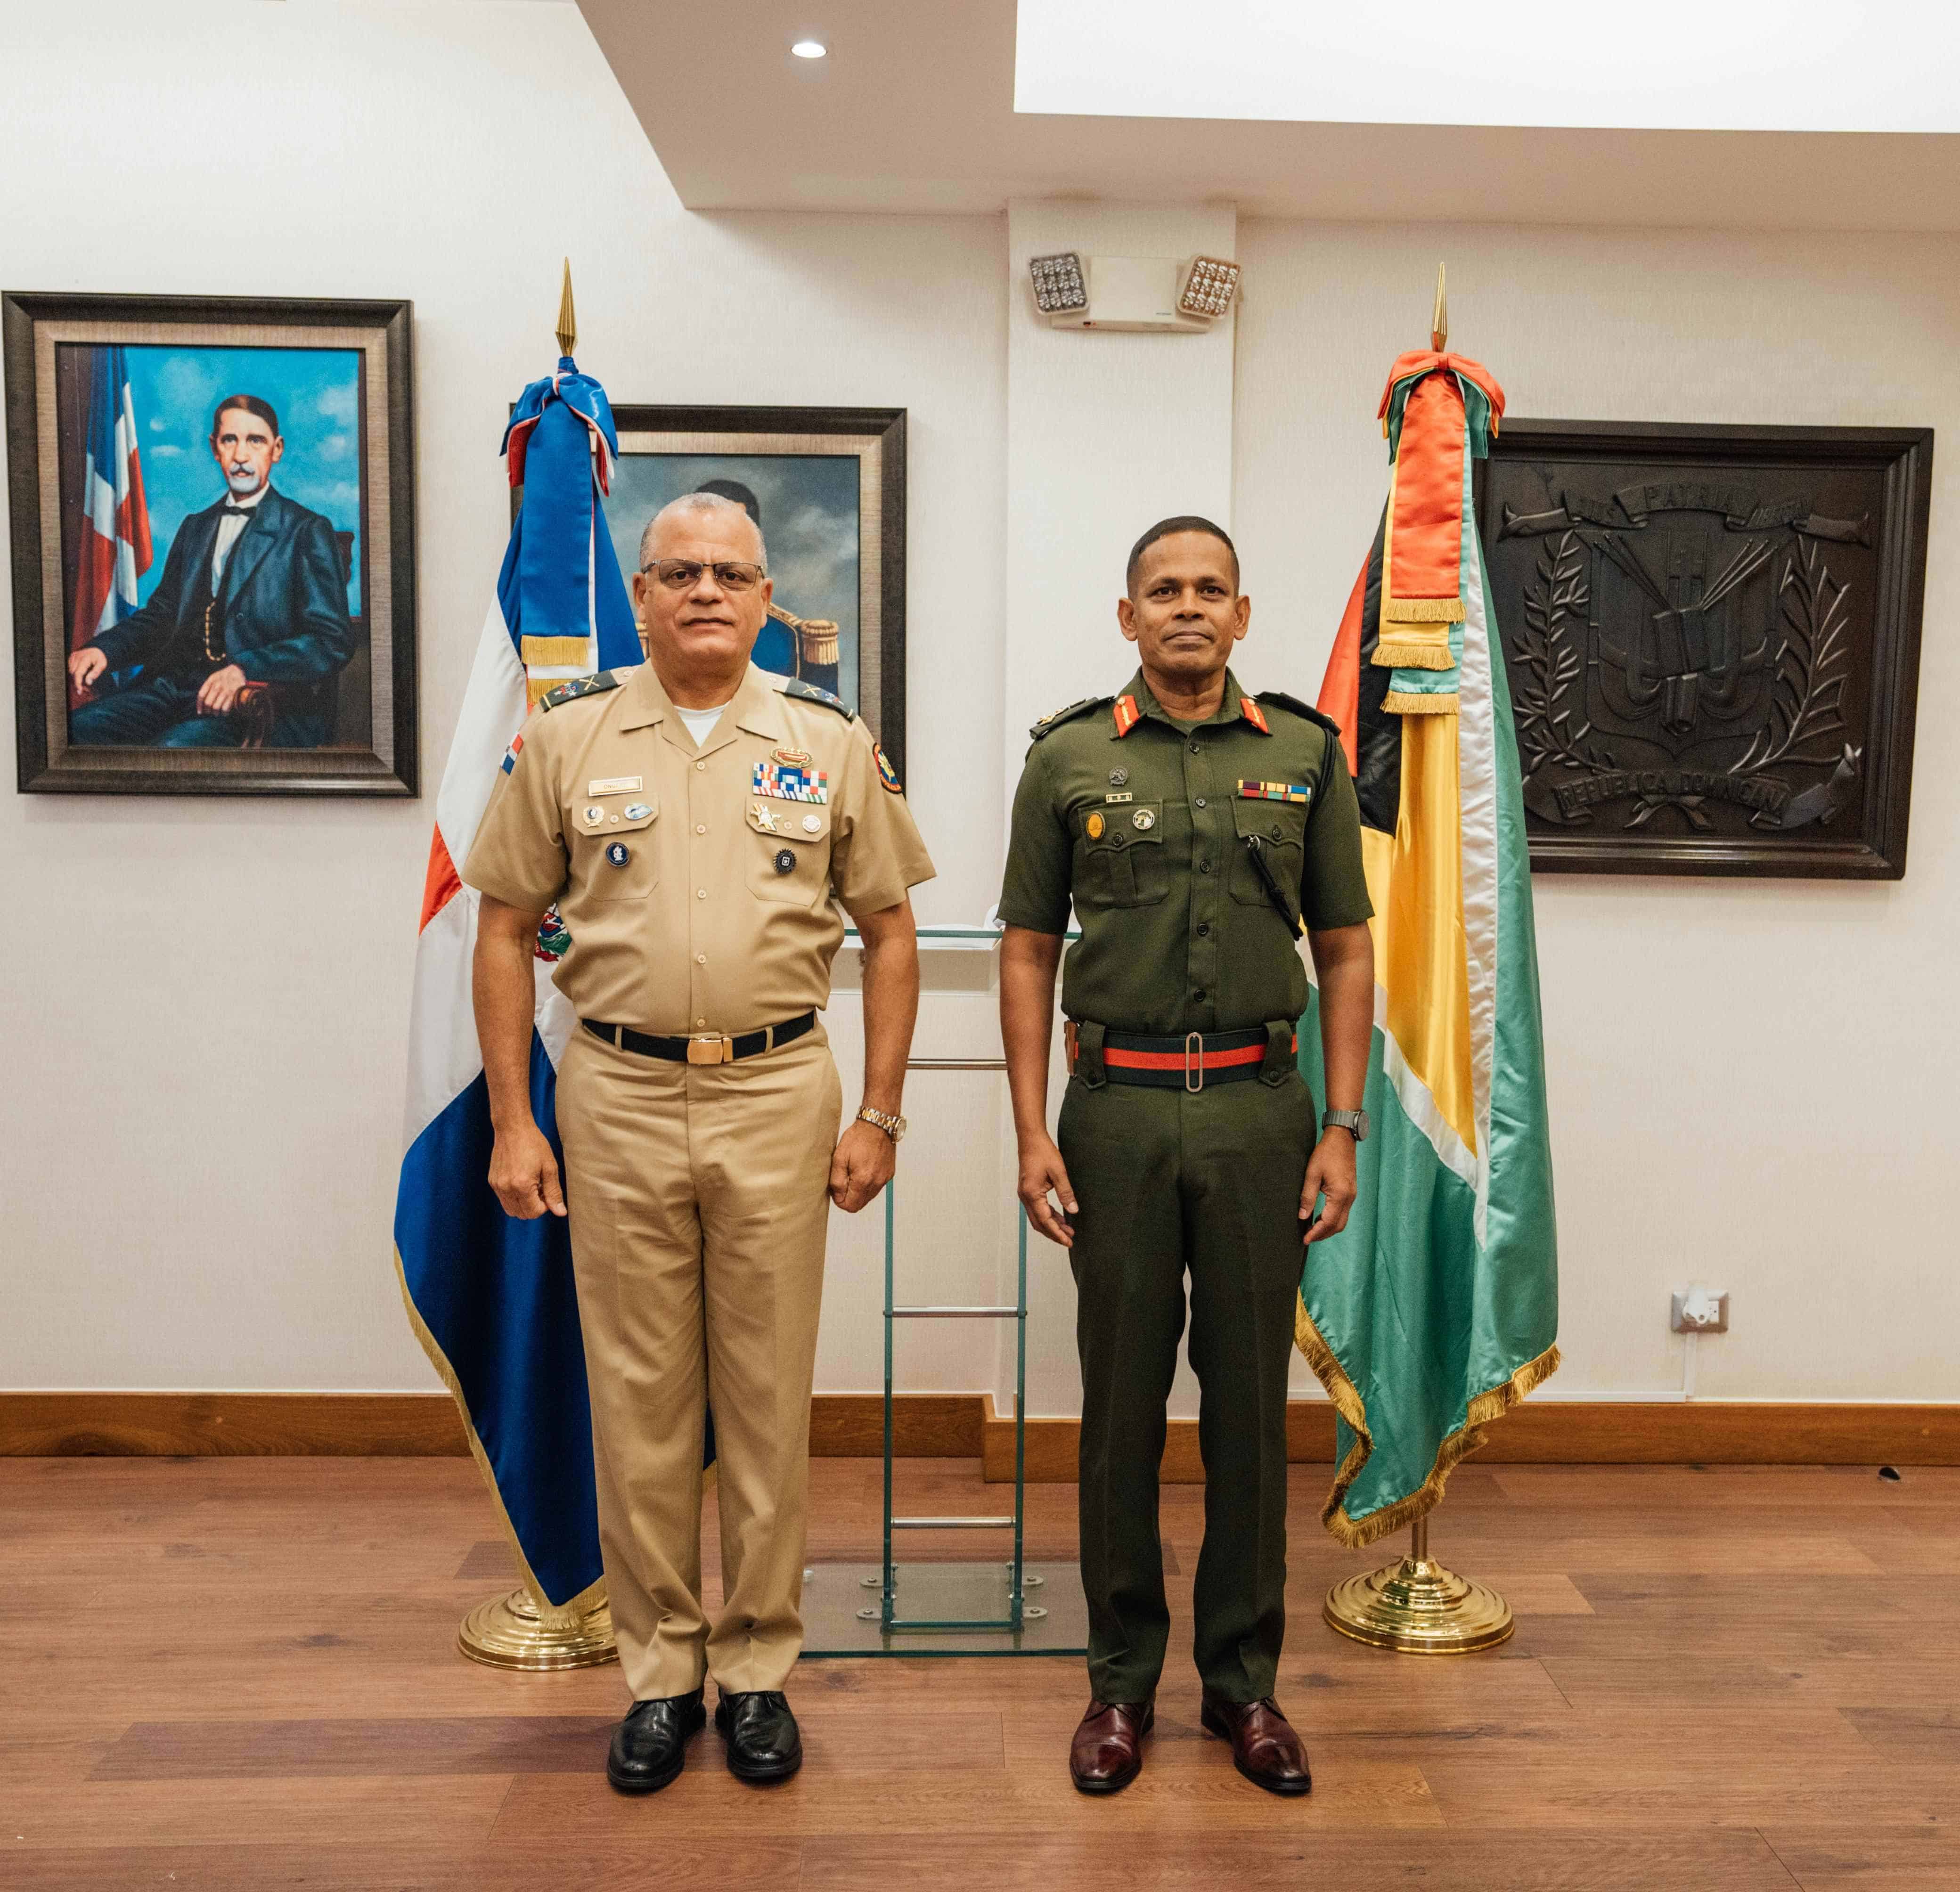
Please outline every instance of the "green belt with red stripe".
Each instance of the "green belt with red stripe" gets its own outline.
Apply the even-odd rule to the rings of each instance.
[[[1291,1023],[1283,1021],[1258,1028],[1220,1033],[1160,1036],[1109,1031],[1098,1025],[1070,1020],[1064,1025],[1069,1069],[1093,1086],[1101,1082],[1182,1090],[1194,1093],[1219,1084],[1245,1081],[1293,1069],[1297,1037]]]

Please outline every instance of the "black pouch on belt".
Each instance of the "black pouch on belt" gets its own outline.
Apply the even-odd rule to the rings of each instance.
[[[1108,1080],[1103,1060],[1105,1027],[1098,1022],[1081,1021],[1074,1026],[1072,1074],[1081,1079],[1088,1089],[1103,1088]]]

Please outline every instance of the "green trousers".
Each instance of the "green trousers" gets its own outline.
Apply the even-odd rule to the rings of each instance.
[[[1204,1685],[1236,1703],[1272,1694],[1284,1625],[1287,1484],[1286,1401],[1296,1303],[1304,1258],[1298,1204],[1316,1125],[1313,1099],[1288,1054],[1255,1080],[1210,1086],[1200,1093],[1108,1083],[1093,1056],[1080,1057],[1061,1110],[1058,1140],[1079,1205],[1071,1260],[1078,1290],[1077,1337],[1083,1390],[1080,1479],[1080,1568],[1088,1604],[1090,1682],[1097,1700],[1133,1703],[1150,1697],[1163,1666],[1169,1625],[1159,1531],[1159,1470],[1189,1276],[1190,1360],[1201,1385],[1199,1439],[1206,1473],[1205,1531],[1194,1587],[1195,1663]]]

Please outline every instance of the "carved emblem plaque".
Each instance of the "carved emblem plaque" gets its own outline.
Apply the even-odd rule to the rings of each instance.
[[[1480,472],[1477,504],[1518,736],[1532,866],[1540,870],[1898,878],[1904,873],[1933,451],[1931,430],[1727,427],[1507,420]]]

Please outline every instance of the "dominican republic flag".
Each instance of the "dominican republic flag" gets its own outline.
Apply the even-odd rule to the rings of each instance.
[[[79,650],[136,610],[138,577],[148,571],[154,558],[150,524],[144,488],[126,350],[122,345],[99,345],[89,348],[88,389],[84,421],[81,479],[76,499],[75,542],[78,552],[70,629],[70,650]]]
[[[406,1120],[394,1228],[397,1264],[412,1325],[461,1409],[472,1448],[491,1486],[535,1602],[552,1610],[586,1610],[603,1595],[588,1398],[566,1219],[549,1214],[530,1222],[507,1217],[486,1181],[494,1137],[470,996],[479,895],[458,878],[500,770],[537,699],[561,681],[642,660],[632,613],[601,508],[618,448],[606,393],[564,357],[555,374],[524,390],[504,438],[511,480],[523,494],[473,666],[440,791],[422,905],[412,1014]],[[563,1164],[555,1115],[555,1069],[576,1019],[549,975],[570,941],[554,909],[539,931],[530,1079],[533,1115]]]
[[[1381,406],[1392,464],[1389,495],[1373,548],[1348,603],[1318,702],[1340,724],[1360,803],[1378,984],[1366,1102],[1373,1132],[1357,1149],[1359,1195],[1345,1229],[1309,1250],[1297,1321],[1297,1339],[1336,1405],[1338,1471],[1322,1520],[1342,1543],[1359,1547],[1424,1515],[1440,1500],[1450,1468],[1484,1441],[1480,1429],[1557,1369],[1556,1239],[1533,915],[1519,761],[1501,651],[1472,510],[1472,472],[1502,417],[1503,393],[1485,368],[1457,355],[1424,351],[1396,361]],[[1302,1068],[1324,1095],[1316,994],[1300,1035]]]

